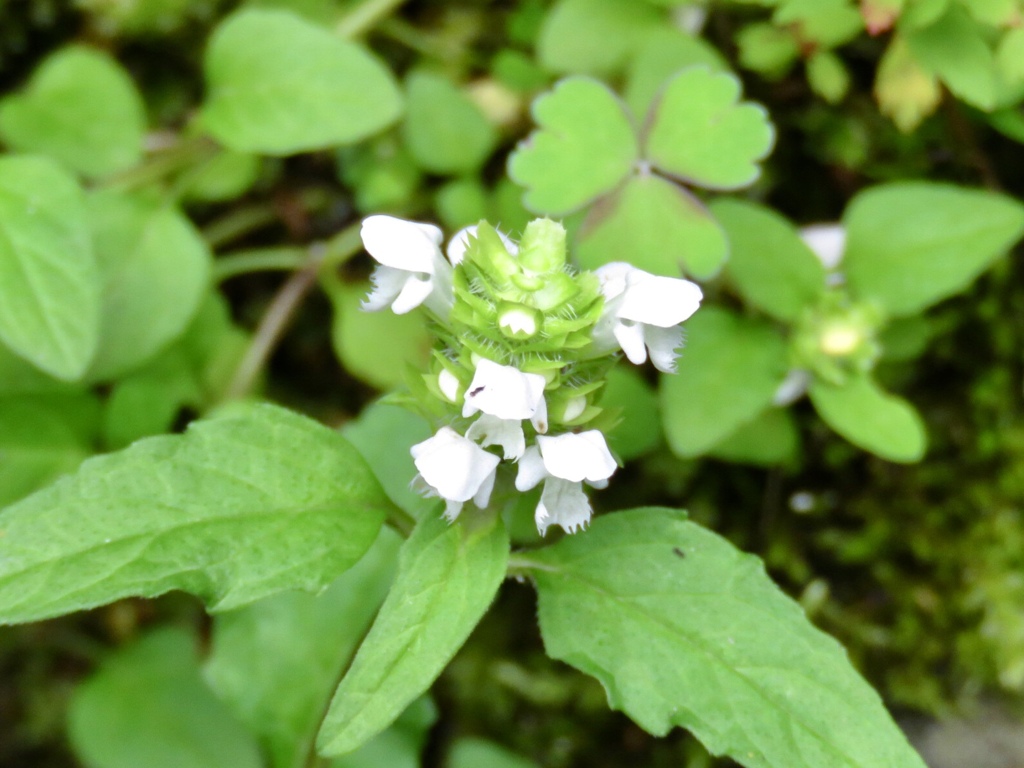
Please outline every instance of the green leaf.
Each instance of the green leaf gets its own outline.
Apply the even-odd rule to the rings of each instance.
[[[401,95],[389,70],[362,48],[290,13],[279,11],[242,10],[222,21],[210,40],[204,63],[208,92],[201,123],[217,140],[235,151],[285,155],[359,141],[394,123],[401,111]]]
[[[809,58],[806,65],[806,72],[809,84],[813,91],[831,105],[841,101],[849,91],[850,83],[850,75],[841,58],[831,51],[821,51]]]
[[[801,54],[799,43],[792,30],[787,27],[778,27],[768,22],[756,22],[745,26],[736,34],[739,62],[745,68],[756,72],[769,79],[779,79],[788,73]]]
[[[742,426],[713,448],[708,454],[712,457],[735,463],[750,464],[760,466],[770,466],[793,463],[799,455],[800,443],[799,431],[795,421],[789,411],[781,408],[767,408],[758,417]]]
[[[340,676],[355,653],[389,587],[397,558],[400,538],[386,527],[365,556],[318,596],[293,591],[267,598],[245,608],[219,615],[214,622],[211,654],[204,671],[206,679],[251,731],[259,736],[276,768],[305,765],[326,706]]]
[[[844,214],[843,221],[847,231],[847,243],[843,263],[850,289],[857,298],[875,300],[894,316],[912,314],[964,289],[997,258],[1008,250],[1024,233],[1024,206],[1005,196],[986,191],[963,189],[950,185],[922,182],[903,182],[874,187],[856,196]]]
[[[915,57],[946,85],[953,94],[968,103],[985,110],[995,107],[997,91],[997,75],[994,55],[977,24],[968,15],[964,9],[953,6],[933,24],[927,27],[906,31],[906,40]]]
[[[96,673],[75,691],[69,710],[69,735],[75,751],[89,768],[260,768],[262,763],[256,743],[202,681],[199,672],[194,641],[186,632],[176,629],[165,629],[153,633],[107,659]]]
[[[1017,85],[1024,83],[1024,27],[1019,26],[1008,30],[1002,35],[996,50],[996,59],[1001,77],[1010,84]]]
[[[745,201],[722,199],[712,203],[711,212],[725,228],[730,248],[727,274],[747,302],[776,318],[786,322],[794,322],[806,307],[814,304],[826,288],[825,271],[819,260],[801,238],[795,227],[784,218],[767,207]]]
[[[500,519],[486,520],[467,510],[457,524],[449,524],[442,516],[427,516],[422,520],[402,548],[396,581],[332,702],[317,741],[321,754],[334,755],[349,753],[388,726],[405,707],[429,687],[465,641],[491,603],[505,575],[509,546],[508,536]]]
[[[76,181],[52,161],[41,157],[0,157],[0,339],[18,354],[51,375],[68,381],[80,378],[93,355],[98,339],[100,303],[100,277],[89,237],[83,194]]]
[[[925,768],[875,694],[851,666],[844,648],[809,622],[801,608],[770,581],[760,560],[735,549],[729,542],[667,509],[647,508],[597,518],[585,535],[565,538],[556,545],[528,555],[539,594],[539,619],[547,653],[601,680],[613,708],[620,709],[651,734],[664,737],[674,725],[690,729],[714,754],[726,754],[749,768],[879,768]]]
[[[607,381],[600,400],[601,407],[619,412],[621,421],[607,436],[608,445],[622,460],[629,460],[648,453],[658,447],[662,441],[661,418],[656,394],[634,366],[620,366],[613,367],[608,373]]]
[[[785,341],[773,327],[760,321],[735,315],[723,309],[705,306],[686,322],[687,344],[683,351],[677,373],[660,377],[660,392],[665,431],[670,448],[679,456],[692,457],[704,453],[758,415],[768,406],[787,373],[787,351]]]
[[[113,379],[145,362],[182,333],[196,313],[208,287],[212,257],[203,239],[188,219],[175,208],[155,200],[107,191],[91,196],[88,208],[94,234],[95,252],[103,284],[100,342],[87,374],[92,381]]]
[[[836,432],[853,444],[876,455],[894,462],[909,463],[919,461],[924,455],[927,445],[927,435],[923,421],[914,407],[903,399],[886,392],[866,375],[849,380],[842,388],[816,380],[809,389],[809,396],[821,418]]]
[[[68,46],[49,56],[37,69],[23,92],[0,101],[0,137],[14,151],[46,154],[85,176],[100,177],[130,168],[141,160],[146,118],[143,102],[130,77],[113,58],[97,50],[82,46]]]
[[[194,423],[184,435],[155,437],[138,442],[124,451],[87,460],[76,473],[2,511],[0,521],[0,623],[25,622],[103,604],[130,595],[152,597],[176,588],[200,596],[214,611],[234,608],[288,588],[320,589],[356,562],[375,538],[390,503],[358,453],[340,435],[304,417],[268,404],[227,409],[220,417]]]
[[[634,175],[614,196],[603,199],[591,209],[577,236],[577,257],[582,267],[593,269],[608,263],[627,259],[635,266],[655,274],[678,276],[683,267],[687,274],[703,279],[715,276],[727,256],[728,247],[723,229],[699,200],[677,184],[652,174]]]
[[[559,0],[547,14],[537,42],[537,57],[543,67],[556,74],[570,74],[611,75],[618,72],[652,29],[665,26],[663,14],[642,3],[623,2],[619,0]]]
[[[658,169],[695,185],[722,190],[738,189],[751,185],[759,175],[758,161],[768,156],[774,140],[774,131],[763,106],[748,102],[739,103],[741,88],[739,80],[732,73],[714,72],[704,67],[693,67],[680,73],[668,83],[653,111],[645,145],[645,155]]]
[[[623,106],[609,89],[598,81],[577,77],[563,80],[532,103],[532,113],[540,128],[519,144],[509,159],[508,171],[513,180],[525,187],[524,204],[532,212],[556,216],[567,214],[617,187],[629,172],[638,156],[637,138],[632,123]]]
[[[453,174],[475,171],[485,162],[494,147],[497,137],[494,129],[474,102],[447,77],[427,70],[416,70],[406,77],[407,105],[402,134],[407,148],[419,166],[426,171],[438,174]]]
[[[387,730],[380,733],[354,752],[329,761],[327,768],[422,768],[421,756],[428,739],[429,731],[438,718],[437,708],[428,696],[423,696],[412,703]]]
[[[682,69],[697,65],[703,65],[714,71],[726,71],[730,68],[721,53],[706,41],[675,29],[659,27],[646,36],[630,61],[624,93],[625,101],[635,115],[646,115],[667,80]]]
[[[446,763],[447,768],[536,768],[536,764],[525,758],[510,752],[494,743],[478,738],[469,737],[459,739],[453,746]]]
[[[779,27],[792,27],[797,37],[807,48],[830,49],[848,43],[864,31],[864,23],[860,13],[846,0],[784,0],[778,7],[773,15],[773,23]]]

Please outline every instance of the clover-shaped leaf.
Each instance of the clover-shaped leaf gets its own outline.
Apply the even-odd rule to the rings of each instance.
[[[760,173],[757,162],[767,155],[773,145],[774,131],[764,108],[757,104],[739,101],[741,90],[740,82],[733,74],[713,72],[703,67],[694,67],[681,72],[667,84],[660,101],[653,109],[645,145],[646,156],[657,169],[699,186],[722,190],[740,189],[752,183]]]
[[[523,203],[530,210],[551,215],[565,215],[617,187],[638,158],[638,144],[635,130],[623,106],[609,89],[600,82],[588,78],[574,77],[560,81],[552,91],[538,98],[533,105],[533,114],[540,128],[518,146],[509,161],[509,174],[518,183],[527,187]]]

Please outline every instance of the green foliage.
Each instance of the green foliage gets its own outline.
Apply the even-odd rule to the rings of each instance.
[[[736,550],[731,544],[670,510],[649,507],[597,519],[585,538],[575,537],[530,555],[530,571],[539,591],[539,616],[547,653],[599,678],[613,707],[622,710],[649,732],[663,736],[674,726],[687,726],[714,754],[725,754],[750,767],[843,765],[856,766],[923,766],[872,690],[851,667],[843,647],[809,623],[802,609],[772,585],[759,561]]]
[[[201,118],[202,126],[224,145],[236,151],[281,155],[351,143],[366,138],[395,122],[401,110],[401,96],[390,72],[364,50],[284,11],[244,10],[223,21],[209,42],[204,64],[208,91]]]
[[[176,588],[201,596],[214,610],[227,610],[288,588],[320,589],[359,559],[375,537],[389,503],[358,454],[342,437],[309,420],[268,404],[239,409],[195,425],[186,435],[151,438],[118,453],[89,460],[77,473],[3,511],[0,520],[4,532],[0,570],[0,620],[6,623],[28,621],[106,603],[128,595],[154,596]]]
[[[538,61],[547,69],[558,74],[610,75],[621,69],[627,62],[634,49],[641,46],[647,32],[658,27],[661,16],[656,10],[642,3],[624,3],[619,0],[560,0],[546,17],[537,42]]]

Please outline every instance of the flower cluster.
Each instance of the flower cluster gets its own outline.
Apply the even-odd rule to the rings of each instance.
[[[485,222],[456,233],[442,254],[442,232],[434,226],[380,215],[365,219],[361,232],[367,252],[379,263],[372,277],[373,289],[362,306],[369,311],[390,308],[399,315],[422,305],[430,313],[437,341],[420,394],[442,425],[432,437],[410,449],[419,474],[413,482],[421,492],[442,498],[447,519],[454,520],[468,501],[486,509],[503,466],[514,465],[514,488],[523,492],[544,483],[535,518],[541,535],[552,524],[572,533],[587,525],[592,511],[582,484],[604,488],[617,466],[603,435],[613,417],[598,405],[606,374],[622,352],[635,365],[650,359],[659,370],[672,373],[683,335],[679,325],[698,309],[702,296],[699,286],[689,281],[652,275],[625,263],[611,263],[594,272],[576,271],[567,264],[565,229],[547,218],[530,222],[518,244]]]

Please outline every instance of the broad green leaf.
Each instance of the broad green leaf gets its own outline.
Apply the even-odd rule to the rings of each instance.
[[[1006,31],[1002,36],[996,50],[996,59],[1001,77],[1008,83],[1016,85],[1024,82],[1024,26],[1018,26]]]
[[[0,343],[0,395],[10,395],[78,391],[78,385],[57,379],[44,373],[39,369]]]
[[[939,301],[964,289],[998,257],[1006,252],[1024,233],[1024,206],[1008,197],[987,191],[964,189],[944,184],[921,182],[901,182],[874,187],[858,195],[846,209],[842,219],[847,231],[847,243],[843,263],[850,289],[857,299],[875,299],[893,316],[914,314]]]
[[[14,151],[46,154],[85,176],[100,177],[130,168],[141,159],[146,120],[144,105],[131,79],[115,60],[103,52],[83,46],[69,46],[59,50],[43,61],[22,93],[8,97],[0,103],[0,137]]]
[[[757,417],[742,426],[717,445],[709,452],[709,456],[731,462],[767,466],[793,463],[799,454],[800,442],[799,431],[794,419],[788,410],[780,408],[768,408]]]
[[[80,379],[94,353],[98,339],[101,282],[88,231],[83,193],[73,178],[51,160],[36,156],[9,157],[0,157],[0,340],[35,366],[62,380]]]
[[[619,365],[608,372],[606,385],[601,393],[600,407],[618,412],[621,420],[607,436],[608,445],[622,460],[629,460],[648,453],[658,447],[662,441],[661,417],[656,393],[634,366]]]
[[[421,758],[428,739],[429,730],[438,719],[438,710],[429,696],[422,696],[411,704],[388,729],[380,733],[354,752],[331,760],[327,764],[328,768],[421,768]]]
[[[927,446],[927,436],[924,423],[915,408],[905,400],[882,389],[867,375],[851,379],[842,387],[820,382],[813,383],[809,390],[810,398],[820,416],[833,430],[858,447],[894,462],[909,463],[918,461],[923,457]]]
[[[260,159],[257,155],[226,150],[218,152],[181,176],[176,182],[183,200],[201,202],[225,202],[241,196],[246,192],[258,181],[262,167]]]
[[[739,102],[741,92],[740,81],[732,73],[714,72],[705,67],[692,67],[680,73],[667,84],[660,99],[653,109],[650,128],[647,133],[644,153],[657,169],[699,186],[723,190],[744,188],[754,182],[760,173],[757,162],[767,156],[773,145],[774,131],[763,106],[749,102]]]
[[[194,640],[184,630],[164,629],[155,632],[105,660],[97,672],[74,692],[69,711],[69,737],[77,754],[89,768],[260,768],[262,764],[256,743],[201,679]]]
[[[401,110],[401,94],[388,69],[363,49],[285,11],[241,10],[220,24],[209,41],[204,67],[208,90],[201,123],[217,140],[235,151],[285,155],[359,141],[385,128],[397,119]]]
[[[577,236],[576,256],[583,267],[592,269],[611,262],[626,260],[637,267],[653,273],[676,277],[682,272],[701,279],[712,277],[719,271],[728,251],[728,245],[722,228],[701,202],[679,185],[653,174],[634,175],[617,193],[592,207]]]
[[[915,57],[944,83],[955,96],[986,111],[995,107],[997,91],[997,76],[994,56],[981,31],[962,8],[953,6],[931,26],[906,31],[906,40]]]
[[[536,768],[536,764],[524,757],[515,754],[493,743],[480,738],[466,737],[455,742],[448,757],[445,768]]]
[[[64,473],[71,472],[92,453],[99,424],[99,405],[92,393],[82,392],[11,395],[0,397],[0,507],[5,506],[46,485]]]
[[[691,457],[704,453],[758,415],[768,406],[787,373],[787,351],[785,341],[773,327],[760,321],[735,315],[723,309],[705,306],[686,323],[686,343],[681,356],[677,373],[660,377],[660,393],[665,432],[670,447],[678,456]]]
[[[388,726],[407,705],[427,690],[468,637],[489,606],[504,577],[509,549],[509,538],[500,519],[486,520],[467,509],[458,523],[450,524],[441,516],[425,516],[402,548],[397,577],[374,623],[332,701],[317,742],[321,754],[338,755],[351,752]]]
[[[730,255],[726,270],[729,277],[747,302],[776,318],[788,322],[795,321],[806,307],[814,304],[825,290],[825,270],[811,249],[804,243],[795,227],[784,218],[770,209],[751,202],[723,199],[712,203],[711,211],[724,227],[730,244]]]
[[[1019,21],[1019,10],[1017,0],[968,0],[962,3],[971,16],[981,23],[999,27],[1012,25],[1015,21]]]
[[[761,561],[734,548],[729,542],[669,509],[647,508],[597,518],[585,535],[565,538],[554,546],[528,554],[539,595],[539,619],[547,653],[601,680],[611,704],[652,734],[664,737],[675,725],[689,729],[715,754],[726,754],[749,768],[925,768],[873,691],[853,668],[843,647],[812,625],[798,604],[782,593],[765,574]]]
[[[326,286],[334,308],[331,335],[335,353],[347,372],[382,391],[401,386],[410,367],[418,370],[424,368],[429,357],[432,341],[426,325],[423,309],[400,315],[388,310],[378,312],[366,312],[360,306],[370,291],[370,283],[345,284],[328,281]]]
[[[542,95],[533,103],[532,113],[540,128],[519,144],[509,159],[508,172],[512,179],[527,189],[523,199],[526,207],[536,213],[558,216],[570,213],[596,198],[614,189],[623,181],[637,159],[638,147],[634,127],[622,104],[604,84],[587,78],[576,77],[559,81],[553,90]]]
[[[406,77],[407,104],[402,133],[407,148],[419,166],[426,171],[439,174],[454,174],[474,171],[485,162],[493,148],[497,138],[495,131],[475,103],[446,76],[425,70],[417,70]]]
[[[665,25],[663,14],[646,4],[617,0],[559,0],[546,15],[537,43],[537,57],[543,67],[557,74],[570,74],[611,75],[619,71],[651,30]]]
[[[390,503],[360,456],[340,435],[307,418],[268,404],[227,409],[220,417],[194,423],[184,435],[154,437],[140,441],[124,451],[87,460],[76,473],[2,511],[0,521],[0,623],[25,622],[103,604],[130,595],[152,597],[176,588],[199,596],[215,611],[231,609],[286,589],[319,590],[356,562],[373,542]]]
[[[206,679],[246,726],[260,738],[275,768],[290,768],[305,765],[326,706],[341,675],[354,654],[386,594],[393,575],[400,538],[386,527],[365,556],[319,595],[290,591],[218,616],[214,622],[211,654],[204,668]]]
[[[157,200],[108,192],[92,195],[88,205],[96,256],[103,284],[99,346],[88,370],[88,377],[94,381],[109,380],[135,368],[149,359],[182,333],[196,313],[208,287],[211,262],[209,249],[190,221],[178,210]]]
[[[720,52],[706,41],[675,29],[659,27],[646,36],[630,61],[624,93],[624,98],[634,115],[641,116],[646,114],[663,86],[677,72],[690,66],[703,65],[714,71],[728,71],[728,65]]]

